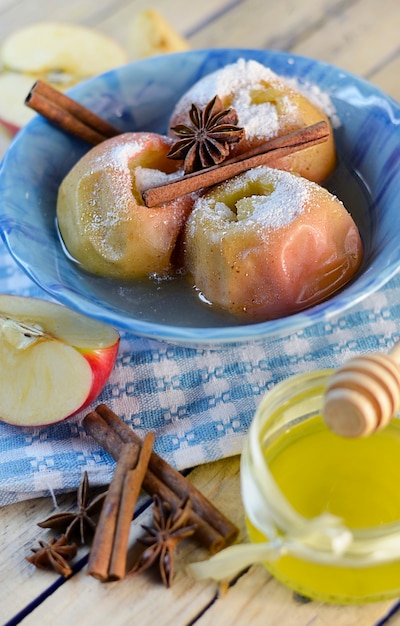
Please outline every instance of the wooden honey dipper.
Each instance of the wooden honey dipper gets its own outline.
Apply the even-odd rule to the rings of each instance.
[[[329,380],[325,393],[323,407],[323,414],[325,422],[332,431],[341,436],[354,438],[367,436],[387,425],[400,407],[400,342],[393,349],[389,354],[377,353],[372,353],[356,357],[351,359],[336,371]]]

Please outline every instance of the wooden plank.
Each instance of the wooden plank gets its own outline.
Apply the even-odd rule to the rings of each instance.
[[[292,592],[270,576],[261,566],[254,566],[244,575],[223,595],[218,598],[203,616],[196,622],[196,626],[214,626],[214,624],[229,624],[229,626],[292,626],[365,626],[372,626],[389,612],[394,603],[390,601],[365,605],[349,606],[329,605],[317,602],[302,602],[296,599]]]
[[[1,16],[0,27],[0,40],[13,31],[26,25],[45,20],[56,20],[74,22],[97,28],[113,37],[123,45],[129,42],[130,29],[137,12],[150,8],[147,0],[126,0],[117,4],[111,0],[99,0],[95,2],[81,2],[81,0],[69,0],[69,2],[49,2],[49,0],[37,0],[33,3],[23,2],[23,11],[20,3],[4,1],[4,7],[0,5]],[[176,30],[183,35],[194,28],[197,24],[212,21],[214,15],[220,13],[225,7],[229,8],[232,3],[228,0],[206,0],[192,5],[190,12],[181,0],[158,0],[152,7],[161,13]]]
[[[103,584],[86,575],[86,567],[64,583],[24,620],[24,624],[63,624],[80,623],[85,625],[102,623],[123,624],[135,617],[139,623],[184,626],[205,609],[215,596],[217,586],[211,581],[196,582],[185,572],[185,563],[206,558],[207,552],[189,539],[177,553],[177,577],[171,590],[165,589],[157,577],[151,572],[116,583]],[[51,502],[42,500],[9,507],[2,531],[2,543],[9,546],[1,564],[0,576],[8,583],[0,586],[0,611],[1,623],[10,618],[41,593],[47,590],[57,578],[55,574],[36,569],[24,560],[30,547],[43,532],[36,528],[35,523],[50,514]],[[191,473],[191,478],[213,502],[233,520],[238,518],[242,526],[239,487],[239,460],[236,458],[226,462],[222,461],[198,468]],[[130,540],[131,546],[142,533],[141,524],[150,522],[150,511],[145,511],[132,525]]]
[[[64,583],[54,572],[37,569],[27,561],[26,557],[32,554],[31,548],[38,547],[38,539],[46,541],[54,534],[37,526],[38,522],[57,512],[76,509],[76,493],[60,495],[56,498],[58,509],[51,498],[39,498],[1,508],[0,543],[2,550],[2,559],[0,559],[0,624],[4,623],[23,610],[40,595],[48,592],[51,587],[60,580]],[[82,547],[75,561],[85,557],[88,548]],[[142,506],[149,498],[142,495],[137,506]],[[98,493],[104,490],[99,488],[92,493]]]
[[[125,624],[134,618],[137,623],[184,626],[196,619],[198,626],[225,624],[232,626],[265,626],[283,624],[287,626],[305,626],[312,623],[327,626],[371,626],[388,613],[394,604],[390,601],[370,605],[343,607],[315,602],[303,604],[295,600],[291,591],[272,578],[262,566],[254,566],[239,578],[226,593],[218,594],[218,586],[211,581],[194,581],[185,571],[186,564],[206,557],[205,551],[189,540],[182,544],[177,554],[177,575],[171,589],[165,589],[154,572],[147,572],[138,577],[128,577],[122,582],[104,584],[87,576],[84,569],[62,585],[24,620],[24,624],[30,625],[55,623],[66,626],[72,623],[81,623],[88,626],[100,623]],[[243,537],[245,533],[242,508],[240,504],[239,459],[233,458],[197,468],[191,475],[191,480],[227,515],[240,526]],[[140,524],[149,522],[150,511],[146,511],[133,525],[130,539],[131,545],[141,533]],[[29,585],[39,586],[38,580],[44,575],[48,585],[49,574],[37,571],[29,579]],[[26,593],[27,584],[22,587]]]
[[[191,45],[196,48],[211,47],[235,47],[266,48],[284,50],[290,49],[291,45],[310,30],[316,28],[333,11],[342,4],[341,0],[309,0],[305,2],[298,2],[298,0],[288,0],[284,2],[265,2],[265,0],[246,0],[246,2],[239,3],[227,13],[222,15],[189,38]]]
[[[368,75],[367,78],[374,84],[400,103],[400,81],[394,78],[400,76],[400,51],[399,54],[392,59],[377,70]]]
[[[37,547],[39,538],[45,540],[51,535],[37,527],[37,523],[55,512],[51,498],[41,498],[5,507],[1,509],[0,542],[2,549],[2,556],[0,563],[0,623],[4,623],[9,620],[53,584],[57,577],[53,572],[39,571],[25,560],[32,553],[30,548]],[[58,503],[61,510],[67,510],[75,505],[75,495],[70,494],[58,498]]]
[[[398,37],[400,21],[400,3],[396,0],[359,0],[358,2],[350,3],[339,12],[330,16],[320,25],[290,48],[292,52],[326,61],[347,70],[363,76],[367,76],[394,52],[394,46],[398,47]]]
[[[227,0],[205,0],[201,2],[191,4],[190,11],[183,9],[182,0],[164,0],[154,4],[153,8],[157,10],[182,37],[186,37],[198,24],[205,24],[212,23],[215,15],[218,15],[225,10],[229,12],[229,8],[232,3]],[[149,8],[148,0],[136,0],[132,6],[132,3],[116,8],[114,12],[106,17],[97,24],[99,28],[122,43],[129,52],[133,46],[131,39],[133,35],[133,22],[137,12]],[[190,44],[190,36],[188,40]]]
[[[400,605],[398,609],[398,610],[389,616],[387,622],[385,622],[385,626],[400,626]]]
[[[15,5],[15,1],[13,0],[0,0],[0,15],[5,11],[8,9],[13,5]]]
[[[86,25],[95,25],[98,19],[98,15],[110,9],[112,5],[112,0],[98,0],[96,3],[92,2],[85,2],[83,3],[79,0],[69,0],[69,2],[53,2],[50,0],[35,0],[35,2],[14,2],[10,4],[9,8],[2,13],[0,23],[0,41],[7,35],[18,29],[30,24],[41,21],[68,21],[80,23]]]

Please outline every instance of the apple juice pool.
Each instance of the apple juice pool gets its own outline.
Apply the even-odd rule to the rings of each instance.
[[[270,471],[285,496],[295,509],[305,517],[312,518],[324,512],[329,512],[341,518],[348,529],[366,529],[400,521],[400,420],[393,420],[387,428],[367,438],[349,439],[339,437],[327,429],[319,415],[288,429],[263,451]],[[292,556],[281,556],[278,561],[266,564],[267,569],[278,579],[303,595],[329,602],[350,603],[373,601],[400,595],[400,561],[358,568],[326,565],[304,561]],[[266,541],[266,537],[247,521],[249,539],[254,542]]]

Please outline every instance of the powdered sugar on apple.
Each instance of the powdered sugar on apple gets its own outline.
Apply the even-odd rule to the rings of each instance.
[[[205,107],[210,98],[210,94],[217,94],[222,98],[227,98],[231,106],[237,111],[240,125],[246,128],[246,139],[269,139],[277,135],[282,125],[282,117],[289,123],[295,123],[298,110],[289,95],[280,95],[279,113],[275,101],[254,102],[254,95],[256,91],[265,92],[268,85],[280,91],[285,87],[302,92],[301,85],[292,81],[281,79],[269,68],[253,60],[240,59],[233,64],[228,65],[206,76],[198,81],[178,103],[174,112],[174,117],[178,118],[186,113],[190,108],[192,102],[196,102],[199,107]],[[327,114],[333,114],[333,107],[328,97],[309,86],[304,90],[312,95],[312,101],[323,110],[328,109]]]
[[[143,151],[146,140],[145,132],[138,141],[132,140],[128,143],[114,146],[106,153],[99,154],[92,163],[91,174],[102,173],[106,171],[112,172],[112,177],[120,191],[118,195],[113,195],[113,202],[108,204],[108,211],[104,211],[104,201],[101,197],[105,187],[101,179],[93,185],[90,200],[90,220],[83,219],[86,228],[92,231],[97,228],[103,229],[112,227],[122,221],[131,219],[131,212],[128,207],[132,192],[132,179],[139,193],[148,187],[165,184],[183,173],[179,171],[170,175],[159,170],[137,166],[131,170],[129,164]],[[99,207],[100,213],[96,212]]]
[[[183,176],[183,170],[179,170],[168,174],[160,170],[138,166],[135,169],[135,180],[137,188],[142,192],[149,188],[157,186],[165,185]]]
[[[283,171],[275,170],[261,166],[246,172],[237,178],[225,182],[219,189],[219,194],[236,194],[252,183],[260,179],[260,175],[264,173],[268,175],[268,183],[272,183],[270,194],[265,184],[265,194],[253,195],[237,201],[236,206],[236,213],[223,202],[219,201],[212,207],[209,195],[198,200],[196,204],[196,210],[207,214],[207,219],[211,218],[220,221],[226,221],[228,227],[244,229],[248,226],[253,227],[255,222],[266,228],[280,228],[290,223],[301,213],[306,209],[306,202],[311,188],[317,186],[311,182]],[[251,211],[247,210],[251,204]]]

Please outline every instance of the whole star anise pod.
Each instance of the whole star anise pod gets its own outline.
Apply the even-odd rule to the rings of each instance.
[[[53,538],[47,543],[43,541],[38,542],[40,547],[31,549],[34,554],[26,559],[38,568],[51,568],[66,578],[72,574],[72,569],[68,562],[77,554],[77,545],[68,543],[68,539],[65,534],[58,538]]]
[[[195,531],[196,525],[187,525],[191,504],[188,499],[182,506],[174,510],[169,503],[164,502],[156,495],[154,496],[153,517],[153,527],[142,525],[142,527],[148,534],[141,538],[140,537],[139,542],[147,546],[133,567],[130,571],[131,574],[140,574],[158,561],[161,577],[164,584],[168,589],[171,586],[174,575],[174,555],[176,547],[181,540],[192,535]]]
[[[196,104],[192,104],[189,114],[191,125],[179,124],[170,129],[180,138],[171,149],[167,156],[172,159],[183,159],[185,175],[223,162],[229,154],[230,144],[239,142],[244,136],[244,129],[238,126],[238,117],[236,112],[233,108],[225,109],[219,96],[215,96],[202,110]]]
[[[85,471],[77,492],[77,510],[72,512],[63,512],[55,514],[46,519],[38,524],[41,528],[58,529],[63,531],[68,539],[75,531],[79,530],[81,544],[85,544],[85,532],[88,528],[93,532],[96,527],[96,522],[92,516],[100,507],[100,505],[104,499],[106,492],[99,494],[88,503],[89,489],[89,484],[87,472]]]

